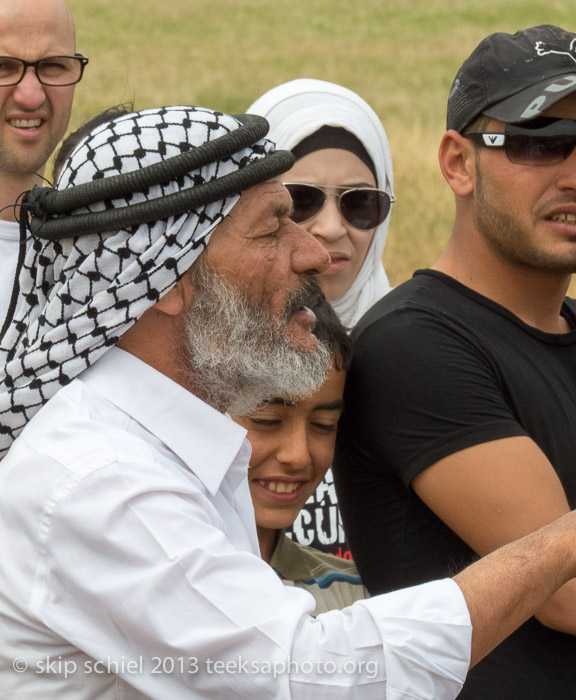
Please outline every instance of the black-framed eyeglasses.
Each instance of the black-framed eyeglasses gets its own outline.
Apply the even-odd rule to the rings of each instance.
[[[320,212],[328,196],[332,195],[337,197],[340,213],[349,224],[355,228],[362,230],[369,230],[374,228],[385,220],[390,210],[391,205],[395,198],[384,191],[376,188],[366,187],[345,187],[293,182],[284,182],[284,186],[288,189],[293,201],[293,211],[290,217],[295,223],[304,223]],[[339,191],[339,193],[327,193],[326,189]]]
[[[29,61],[9,56],[0,56],[0,87],[14,86],[21,82],[28,67],[33,67],[37,78],[40,83],[47,86],[67,86],[75,84],[81,80],[85,67],[90,60],[82,54],[78,53],[72,56],[66,55],[45,57],[36,61]]]
[[[472,131],[464,132],[463,135],[481,146],[489,148],[504,148],[509,161],[516,164],[542,166],[556,164],[566,160],[572,153],[576,147],[576,120],[547,117],[539,117],[523,125],[507,124],[503,132],[494,132]]]

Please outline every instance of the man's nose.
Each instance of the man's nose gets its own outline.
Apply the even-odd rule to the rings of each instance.
[[[292,269],[299,274],[307,273],[320,274],[330,267],[330,258],[326,249],[316,238],[299,225],[292,223],[294,230],[295,243],[292,255]]]
[[[13,87],[13,95],[14,99],[19,105],[28,110],[33,110],[39,108],[44,102],[46,98],[44,87],[39,81],[37,77],[33,66],[28,66],[21,81]]]

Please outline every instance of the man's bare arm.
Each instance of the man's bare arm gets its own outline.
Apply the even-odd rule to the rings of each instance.
[[[552,596],[556,590],[576,575],[576,511],[564,516],[555,522],[519,540],[504,546],[470,566],[453,578],[463,592],[467,603],[473,627],[472,637],[471,666],[478,662],[526,620]]]
[[[555,520],[570,510],[563,488],[550,462],[534,442],[526,437],[515,437],[478,445],[456,453],[436,463],[414,479],[413,488],[423,501],[455,532],[473,549],[482,556]],[[576,579],[561,588],[536,614],[539,621],[553,629],[576,635]]]

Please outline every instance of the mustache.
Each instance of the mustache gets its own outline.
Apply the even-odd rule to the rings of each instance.
[[[286,321],[298,310],[303,306],[305,306],[313,310],[318,307],[328,303],[325,297],[318,279],[316,276],[311,276],[305,279],[303,283],[289,294],[285,304],[283,316]]]

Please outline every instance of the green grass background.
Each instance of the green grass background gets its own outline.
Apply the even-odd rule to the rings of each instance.
[[[395,285],[410,277],[414,269],[434,263],[450,233],[453,210],[452,197],[439,172],[435,153],[444,128],[446,98],[453,78],[463,60],[484,36],[495,31],[511,31],[548,22],[576,32],[576,1],[559,0],[257,0],[67,0],[76,22],[78,50],[91,57],[83,82],[78,86],[71,129],[110,105],[131,100],[137,109],[168,104],[196,104],[228,112],[242,112],[260,94],[279,83],[298,77],[313,77],[340,83],[360,94],[372,105],[384,123],[391,145],[394,165],[396,197],[384,259],[391,282]]]

